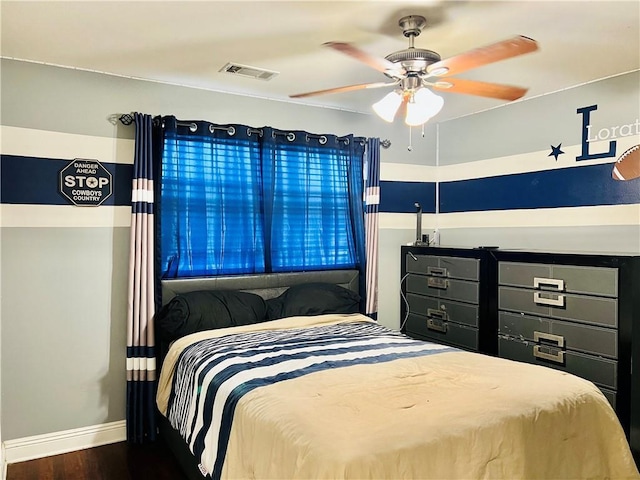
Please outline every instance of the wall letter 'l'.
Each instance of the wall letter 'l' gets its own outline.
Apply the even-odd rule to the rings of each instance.
[[[597,105],[590,106],[577,109],[577,113],[583,115],[582,128],[582,154],[576,158],[576,161],[587,160],[611,157],[615,156],[617,142],[613,140],[609,142],[609,152],[595,153],[593,154],[589,153],[588,128],[587,128],[590,124],[590,112],[598,109]]]

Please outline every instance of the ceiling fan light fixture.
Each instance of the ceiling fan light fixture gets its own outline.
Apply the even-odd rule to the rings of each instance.
[[[411,101],[407,105],[407,109],[405,123],[410,126],[418,126],[424,124],[431,118],[440,112],[444,104],[443,98],[435,94],[426,88],[419,88],[414,94]]]
[[[378,116],[389,123],[393,122],[396,114],[403,100],[402,95],[397,91],[393,91],[371,106]]]

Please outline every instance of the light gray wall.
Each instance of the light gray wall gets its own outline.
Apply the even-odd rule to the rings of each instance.
[[[2,59],[0,74],[2,81],[2,125],[106,137],[114,136],[113,126],[108,120],[111,115],[119,113],[140,112],[155,115],[173,115],[180,119],[200,119],[217,123],[239,123],[257,127],[270,126],[280,129],[301,129],[316,133],[350,134],[391,140],[392,147],[381,152],[381,162],[416,164],[428,161],[435,166],[434,130],[426,132],[427,138],[421,139],[418,129],[414,129],[413,150],[408,152],[408,129],[400,122],[389,124],[380,120],[373,114],[362,114],[338,110],[229,94],[105,75],[83,71]],[[118,135],[132,139],[133,129],[120,129]]]
[[[640,72],[635,71],[551,94],[514,103],[466,117],[459,118],[439,124],[439,145],[438,162],[441,173],[462,165],[466,167],[468,179],[558,168],[577,168],[604,162],[612,163],[630,146],[640,144],[640,136],[636,131],[640,117]],[[479,211],[452,221],[455,214],[439,216],[442,244],[456,246],[496,245],[502,248],[614,253],[640,253],[640,204],[630,205],[611,205],[603,207],[550,208],[545,210],[519,210],[488,212]],[[593,143],[589,153],[608,153],[609,141],[617,141],[616,155],[608,158],[579,161],[575,158],[582,154],[582,116],[576,110],[593,105],[598,105],[590,114],[591,138],[596,139],[598,131],[620,132],[620,125],[633,126],[622,130],[626,135]],[[605,188],[606,183],[582,185],[569,177],[563,189],[589,193],[589,189]],[[565,153],[556,160],[550,154],[551,146],[560,145]],[[501,194],[506,198],[518,196],[519,192],[506,189]],[[501,218],[508,218],[507,225],[499,225]],[[632,180],[628,185],[638,185],[639,180]],[[498,168],[488,173],[483,168]],[[611,221],[617,216],[627,220]],[[566,219],[567,224],[557,219]]]
[[[127,228],[2,228],[2,355],[3,432],[5,440],[122,420],[124,416],[125,372],[127,265],[129,233]]]
[[[591,113],[594,133],[600,128],[634,122],[639,118],[640,110],[639,84],[640,72],[636,71],[586,84],[550,94],[508,104],[473,115],[463,117],[440,123],[439,128],[440,144],[438,165],[445,166],[543,150],[550,151],[550,142],[554,145],[561,143],[566,147],[580,144],[582,117],[576,113],[577,108],[598,104],[598,109]]]
[[[3,441],[125,419],[126,294],[129,230],[128,226],[37,226],[36,217],[43,215],[39,206],[25,209],[27,224],[33,210],[34,225],[8,226],[3,223],[0,235],[2,268],[1,277],[1,424]],[[132,139],[133,127],[115,126],[107,120],[114,114],[136,111],[153,114],[174,115],[181,119],[200,119],[220,123],[240,123],[258,127],[267,125],[282,129],[299,129],[317,133],[352,134],[391,140],[392,147],[381,152],[381,162],[401,165],[435,160],[432,142],[415,140],[412,153],[407,150],[408,129],[400,125],[389,125],[373,116],[142,81],[81,71],[3,59],[1,66],[2,127],[17,127],[44,137],[58,133],[83,135],[94,143],[106,139]],[[392,316],[385,321],[391,325],[397,323],[398,309],[385,307],[383,293],[380,307]],[[381,275],[380,291],[385,292],[387,276]],[[381,259],[399,252],[381,250]],[[100,206],[96,213],[115,207]],[[97,158],[108,162],[114,159]]]
[[[113,114],[136,111],[154,114],[173,114],[179,118],[307,130],[311,132],[359,135],[391,140],[392,147],[381,152],[383,179],[436,182],[432,167],[439,163],[443,171],[461,164],[470,166],[469,179],[478,174],[471,171],[475,162],[522,154],[548,153],[549,142],[578,143],[575,108],[593,99],[602,106],[598,113],[603,123],[619,123],[638,110],[638,85],[618,85],[616,79],[521,102],[438,125],[440,152],[436,152],[436,125],[430,123],[423,140],[415,128],[412,153],[408,151],[408,129],[400,122],[390,125],[368,115],[284,103],[97,74],[5,59],[1,64],[2,127],[15,127],[40,134],[71,133],[95,140],[132,138],[133,128],[113,125],[107,120]],[[1,426],[3,441],[124,419],[125,359],[125,317],[129,227],[124,225],[96,226],[89,220],[87,226],[5,226],[0,230],[1,360]],[[571,244],[585,250],[620,251],[639,238],[638,225],[620,225],[616,227],[528,225],[530,214],[523,212],[507,226],[488,227],[442,222],[443,243],[454,245],[494,244],[555,249]],[[382,214],[379,241],[379,320],[387,326],[399,326],[399,301],[400,245],[412,241],[415,233],[414,214]],[[437,216],[428,216],[423,223],[424,230],[439,228]],[[424,174],[416,174],[408,166],[425,166]],[[615,105],[616,113],[605,114],[604,104]],[[97,212],[104,212],[113,207],[101,206]],[[28,224],[30,209],[24,211]]]

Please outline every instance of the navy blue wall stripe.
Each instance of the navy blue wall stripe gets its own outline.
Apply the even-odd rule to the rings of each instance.
[[[4,204],[70,205],[72,204],[59,192],[59,173],[72,159],[53,159],[7,155],[1,155],[0,160],[1,181],[0,186],[0,202]],[[111,173],[113,182],[113,193],[101,205],[131,206],[131,195],[133,166],[129,164],[108,163],[100,161],[103,167]]]
[[[628,181],[616,181],[611,177],[612,163],[560,169],[450,182],[440,183],[440,213],[479,211],[549,208],[631,204],[640,203],[640,179]]]
[[[640,203],[640,179],[623,182],[611,178],[612,163],[603,164],[440,183],[440,213],[479,211],[633,204]],[[6,155],[1,155],[0,160],[0,202],[6,204],[64,205],[71,204],[58,192],[59,172],[73,159],[53,159]],[[424,213],[435,213],[436,183],[430,182],[380,181],[380,213],[415,213],[414,202],[420,202]],[[113,194],[102,205],[130,206],[133,165],[100,162],[113,175]]]
[[[410,182],[388,181],[380,181],[380,197],[379,212],[388,213],[415,213],[416,209],[413,203],[418,202],[421,206],[424,213],[435,213],[435,207],[436,191],[434,182]]]

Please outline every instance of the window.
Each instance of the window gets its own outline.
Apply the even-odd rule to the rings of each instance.
[[[363,261],[359,245],[364,235],[363,186],[363,142],[356,138],[312,135],[302,132],[280,132],[271,128],[253,129],[242,126],[213,126],[205,122],[179,122],[173,117],[164,117],[159,207],[161,268],[163,278],[347,268],[357,268]]]

